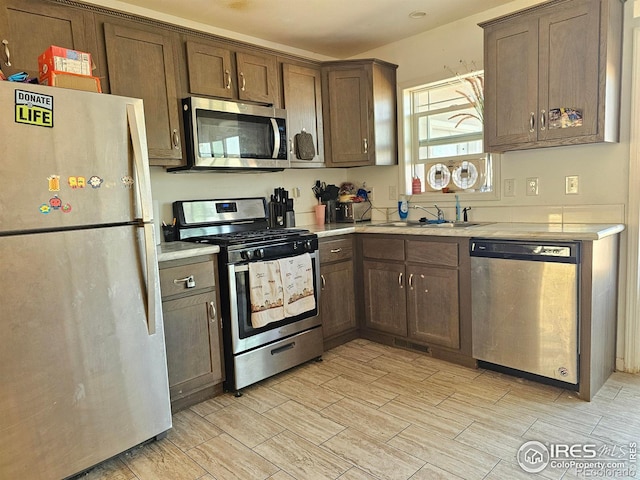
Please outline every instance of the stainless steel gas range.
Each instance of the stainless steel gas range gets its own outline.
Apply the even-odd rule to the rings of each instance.
[[[319,309],[320,280],[317,236],[304,229],[269,229],[267,202],[265,198],[226,199],[176,201],[173,206],[179,240],[219,245],[220,291],[226,377],[225,389],[240,394],[240,389],[322,355],[323,343]],[[280,290],[283,297],[275,300],[264,293],[277,297]],[[300,292],[288,295],[289,290],[299,288]],[[265,295],[265,302],[257,302],[260,294]],[[290,308],[299,299],[302,307]],[[265,315],[268,308],[268,322],[258,315]]]

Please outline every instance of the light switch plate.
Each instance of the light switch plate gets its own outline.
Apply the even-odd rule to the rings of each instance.
[[[579,176],[575,175],[571,175],[573,176],[566,176],[565,179],[565,194],[578,194],[579,192]]]
[[[515,188],[515,179],[505,179],[504,182],[504,196],[507,197],[513,197],[516,195]]]
[[[526,179],[526,195],[531,196],[537,196],[539,192],[539,182],[538,177],[530,177]]]

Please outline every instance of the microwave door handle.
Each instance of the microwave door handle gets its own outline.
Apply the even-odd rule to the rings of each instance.
[[[272,155],[272,159],[277,159],[277,156],[280,149],[280,141],[281,143],[280,134],[276,118],[270,118],[273,133],[274,143]]]

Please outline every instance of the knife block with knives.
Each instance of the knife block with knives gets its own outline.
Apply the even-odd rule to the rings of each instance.
[[[269,212],[269,224],[270,228],[286,228],[295,226],[295,214],[293,208],[293,198],[289,198],[289,193],[283,188],[276,188],[270,198],[268,206]]]

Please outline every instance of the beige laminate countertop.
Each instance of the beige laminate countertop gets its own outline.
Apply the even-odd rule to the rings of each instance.
[[[465,227],[416,226],[384,226],[379,223],[361,223],[356,224],[333,224],[321,226],[302,226],[317,234],[319,238],[329,237],[351,233],[377,233],[428,236],[445,236],[520,239],[577,240],[596,240],[622,232],[626,226],[622,224],[556,224],[528,223],[486,223]]]
[[[194,257],[200,255],[218,254],[220,250],[218,245],[207,245],[188,242],[176,241],[177,242],[162,243],[157,246],[158,262],[188,258]]]

